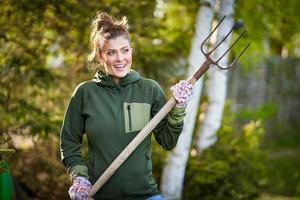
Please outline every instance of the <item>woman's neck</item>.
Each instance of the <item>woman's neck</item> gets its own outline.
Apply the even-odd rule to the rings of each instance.
[[[119,85],[120,79],[121,78],[115,77],[113,75],[113,79],[116,84]]]

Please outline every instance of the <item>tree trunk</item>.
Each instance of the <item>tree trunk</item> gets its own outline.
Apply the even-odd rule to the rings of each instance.
[[[220,128],[225,101],[226,97],[227,81],[227,71],[220,69],[213,65],[208,72],[208,82],[207,86],[208,96],[208,107],[206,111],[204,120],[200,129],[200,133],[196,134],[200,136],[197,143],[197,148],[199,152],[215,143],[217,139],[216,132]],[[223,0],[220,7],[219,18],[220,19],[225,15],[227,16],[222,23],[218,29],[217,37],[217,41],[219,41],[229,32],[233,25],[234,4],[234,0]],[[231,35],[215,50],[213,57],[218,59],[226,50],[229,47],[231,39]],[[228,65],[228,53],[219,63],[219,65],[224,67]]]
[[[195,85],[193,89],[193,94],[191,98],[186,111],[187,115],[185,119],[185,124],[179,140],[177,145],[174,150],[171,152],[165,165],[163,171],[161,183],[161,190],[164,197],[169,200],[172,199],[180,199],[182,191],[185,172],[186,165],[188,158],[193,131],[201,94],[203,80],[203,76]],[[200,45],[210,32],[212,19],[213,19],[214,11],[215,0],[202,0],[200,9],[199,9],[196,21],[196,30],[195,35],[192,42],[191,50],[189,58],[189,67],[188,71],[190,77],[205,60],[205,58],[200,49]]]

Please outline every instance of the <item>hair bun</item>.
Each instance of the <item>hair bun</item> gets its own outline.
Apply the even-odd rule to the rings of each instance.
[[[95,21],[95,22],[97,26],[97,30],[100,31],[106,32],[108,30],[114,26],[114,19],[106,13],[102,12],[98,13],[96,18]]]

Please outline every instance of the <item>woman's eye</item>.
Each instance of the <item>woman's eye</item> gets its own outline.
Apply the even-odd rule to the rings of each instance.
[[[125,53],[129,52],[129,49],[125,49],[124,48],[123,53]]]
[[[110,56],[114,55],[114,52],[108,52],[107,54]]]

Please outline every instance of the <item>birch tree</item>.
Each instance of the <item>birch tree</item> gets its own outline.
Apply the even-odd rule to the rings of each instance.
[[[227,70],[222,70],[214,66],[209,69],[207,73],[208,77],[207,89],[208,95],[208,106],[204,116],[205,116],[200,129],[200,132],[196,134],[200,136],[197,142],[197,148],[199,152],[215,143],[217,139],[216,132],[220,128],[224,105],[226,96],[227,84]],[[229,32],[233,25],[234,4],[234,0],[222,0],[220,5],[219,20],[226,14],[226,17],[218,29],[217,36],[217,41],[219,41]],[[218,59],[226,50],[229,47],[231,39],[231,34],[215,51],[213,57]],[[220,66],[227,66],[228,62],[228,53],[220,62],[219,61]]]
[[[180,199],[183,187],[183,183],[185,172],[186,164],[188,159],[190,147],[191,142],[199,103],[202,88],[203,78],[201,78],[195,85],[193,90],[193,94],[191,99],[186,110],[187,115],[185,119],[185,124],[178,143],[173,152],[170,153],[165,166],[164,167],[161,182],[161,189],[163,196],[167,199]],[[198,11],[195,28],[196,28],[194,37],[192,41],[191,50],[190,55],[188,60],[189,64],[188,74],[190,77],[203,62],[204,62],[205,58],[202,54],[200,50],[200,46],[205,37],[209,34],[214,13],[215,0],[201,0],[201,6]]]

